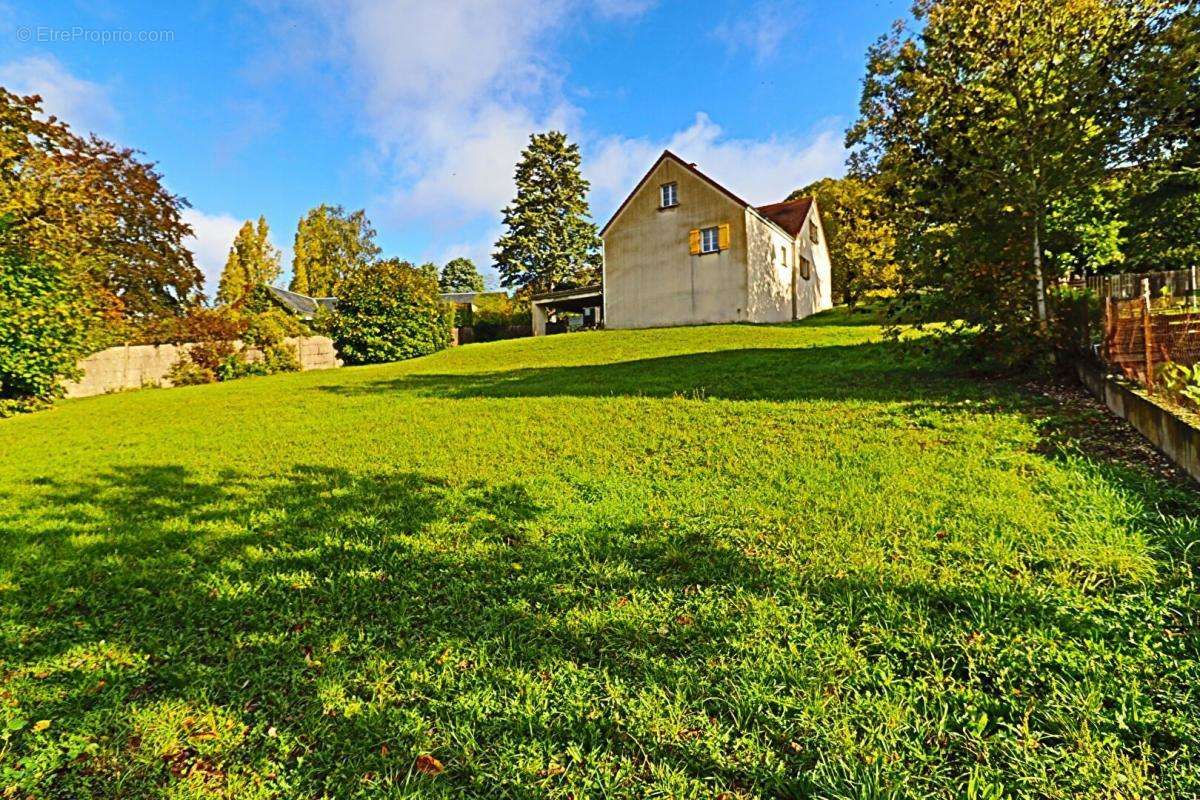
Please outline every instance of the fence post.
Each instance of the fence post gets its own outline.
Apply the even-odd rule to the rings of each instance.
[[[1154,386],[1154,373],[1152,332],[1150,283],[1148,278],[1141,278],[1142,300],[1142,316],[1144,340],[1145,364],[1145,385],[1151,390]]]
[[[1189,268],[1189,279],[1188,306],[1194,308],[1197,303],[1197,291],[1199,287],[1197,285],[1197,267],[1194,265]]]

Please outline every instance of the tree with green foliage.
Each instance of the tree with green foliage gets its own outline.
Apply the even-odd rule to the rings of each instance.
[[[532,135],[515,171],[516,197],[502,212],[506,230],[496,245],[495,261],[504,287],[528,287],[536,292],[597,282],[601,264],[599,235],[592,221],[586,196],[590,186],[580,172],[581,159],[578,145],[569,143],[565,134],[558,131]]]
[[[442,267],[439,283],[443,292],[484,292],[485,284],[484,279],[470,258],[460,257],[451,260]]]
[[[293,250],[293,277],[289,287],[292,291],[316,297],[337,296],[339,284],[354,272],[374,262],[381,252],[375,241],[376,232],[362,209],[347,214],[343,207],[323,204],[308,212],[298,223]]]
[[[38,261],[57,264],[80,282],[77,291],[88,296],[100,323],[108,319],[139,322],[158,317],[178,316],[199,299],[203,279],[185,242],[193,232],[182,216],[188,201],[167,191],[154,165],[138,160],[136,151],[118,147],[95,136],[80,138],[66,124],[42,113],[39,96],[19,96],[0,88],[0,218],[6,220],[4,242]]]
[[[1039,350],[1046,327],[1046,286],[1056,278],[1045,259],[1047,227],[1054,210],[1082,202],[1109,173],[1129,131],[1127,87],[1121,78],[1146,38],[1156,7],[1151,0],[1037,0],[1028,2],[980,4],[974,0],[923,0],[912,7],[918,34],[899,27],[870,49],[859,118],[847,137],[856,174],[874,177],[896,211],[898,257],[908,283],[947,316],[980,334],[975,342],[1016,362]]]
[[[248,293],[260,286],[273,283],[280,274],[280,251],[270,243],[268,223],[261,215],[256,225],[248,220],[244,223],[234,240],[220,278],[217,300],[220,304],[229,305],[242,301]]]
[[[845,304],[853,306],[866,291],[894,290],[899,284],[899,275],[895,257],[895,232],[892,220],[886,212],[884,198],[872,181],[851,176],[838,179],[824,178],[794,192],[788,200],[814,196],[820,212],[831,262],[833,295],[840,296]]]
[[[431,262],[425,262],[416,268],[422,273],[436,282],[440,282],[439,271],[437,265]]]
[[[398,259],[387,259],[370,263],[350,273],[340,284],[336,310],[323,321],[341,356],[347,363],[358,364],[398,361],[431,353],[449,346],[453,319],[452,307],[441,299],[437,281],[422,270]]]
[[[58,264],[7,247],[0,250],[0,417],[37,406],[59,395],[62,380],[74,376],[77,360],[83,354],[91,309],[76,280],[69,270]],[[10,226],[4,223],[0,228],[0,239]]]

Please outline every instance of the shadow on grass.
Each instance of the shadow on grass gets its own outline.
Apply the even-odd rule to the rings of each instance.
[[[415,374],[362,384],[317,386],[319,391],[351,396],[404,392],[440,398],[585,397],[678,397],[777,402],[826,400],[840,401],[940,403],[994,397],[996,388],[985,383],[964,381],[950,370],[921,357],[906,354],[893,342],[787,348],[753,348],[673,355],[602,364],[537,368],[463,374]]]
[[[1129,632],[1140,624],[1168,654],[1182,646],[1161,632],[1156,592],[1095,617],[1082,612],[1052,581],[894,579],[789,563],[728,531],[648,516],[637,522],[564,531],[521,483],[452,483],[414,473],[354,473],[313,465],[266,478],[232,471],[210,480],[176,466],[144,466],[77,483],[35,482],[28,504],[3,522],[0,556],[18,582],[0,590],[5,635],[0,650],[9,689],[37,717],[55,721],[49,733],[22,732],[12,750],[26,786],[66,796],[105,796],[118,781],[127,796],[142,796],[199,775],[205,791],[235,793],[252,777],[274,792],[339,796],[426,779],[429,794],[532,795],[563,787],[637,796],[670,770],[719,790],[743,788],[769,796],[848,792],[867,784],[894,791],[914,780],[961,785],[985,757],[1006,777],[1040,774],[1072,747],[1075,724],[1100,732],[1107,755],[1134,756],[1149,744],[1178,751],[1182,729],[1159,684],[1158,722],[1128,720],[1129,692],[1145,689],[1145,671],[1106,679],[1113,661],[1153,668]],[[1044,749],[1019,766],[1000,732],[1032,723]],[[448,768],[436,781],[411,774],[414,757],[436,752]],[[104,743],[96,753],[67,757],[62,742],[74,736]],[[199,723],[205,708],[233,721],[227,735]],[[897,703],[910,719],[896,732],[882,725]],[[1078,681],[1088,681],[1091,699],[1073,694]],[[1038,641],[1064,641],[1060,649],[1028,647]],[[132,712],[150,708],[159,722]]]

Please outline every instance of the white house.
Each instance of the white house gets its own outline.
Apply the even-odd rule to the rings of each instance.
[[[673,153],[665,151],[600,232],[604,242],[603,317],[606,328],[629,328],[731,322],[778,322],[800,319],[832,305],[830,262],[817,204],[812,197],[754,207]]]

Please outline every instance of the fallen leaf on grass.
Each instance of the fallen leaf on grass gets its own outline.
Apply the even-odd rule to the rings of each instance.
[[[436,758],[428,754],[422,754],[416,759],[415,766],[416,770],[424,775],[435,776],[441,773],[444,769],[443,764]]]
[[[36,721],[32,727],[35,732],[40,732],[44,731],[50,727],[52,721],[43,719],[43,720]]]

